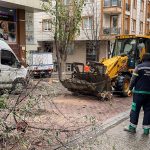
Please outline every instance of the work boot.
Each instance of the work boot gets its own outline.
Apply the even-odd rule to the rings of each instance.
[[[130,125],[128,127],[127,125],[124,129],[124,131],[126,131],[132,133],[136,133],[136,128]]]
[[[145,135],[149,135],[149,129],[144,129],[143,135],[144,134]]]

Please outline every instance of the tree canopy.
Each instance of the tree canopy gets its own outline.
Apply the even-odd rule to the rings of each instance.
[[[62,72],[65,72],[65,63],[67,59],[68,52],[68,48],[69,46],[75,39],[80,32],[80,23],[82,18],[81,17],[84,0],[72,0],[68,1],[64,0],[48,0],[48,2],[43,2],[42,8],[43,8],[46,13],[50,15],[51,19],[51,23],[53,28],[52,32],[54,33],[54,38],[56,53],[58,67],[59,79],[62,80]]]

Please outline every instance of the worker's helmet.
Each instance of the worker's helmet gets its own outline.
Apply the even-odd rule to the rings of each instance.
[[[143,62],[148,61],[150,61],[150,53],[145,53],[143,56],[142,60]]]

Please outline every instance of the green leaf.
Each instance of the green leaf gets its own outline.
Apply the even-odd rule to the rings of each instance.
[[[6,107],[5,99],[2,97],[0,97],[0,109],[5,109]]]

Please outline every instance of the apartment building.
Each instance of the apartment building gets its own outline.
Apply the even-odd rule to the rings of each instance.
[[[41,1],[39,0],[31,0],[33,1],[27,0],[0,0],[0,37],[4,39],[10,46],[14,51],[20,60],[24,60],[26,56],[26,48],[28,44],[32,44],[33,38],[33,14],[36,11],[41,11]]]
[[[114,41],[114,36],[122,34],[150,34],[150,0],[85,0],[85,2],[82,14],[82,20],[80,30],[80,35],[76,39],[74,43],[69,47],[69,53],[67,61],[67,66],[66,70],[71,72],[71,63],[76,61],[85,63],[91,60],[99,60],[103,57],[107,57],[109,52],[113,45]],[[56,63],[55,49],[53,45],[53,39],[52,26],[50,23],[50,17],[43,12],[41,13],[34,13],[34,24],[37,26],[34,26],[34,37],[36,37],[35,42],[31,50],[36,49],[46,51],[53,52],[54,63],[55,61]],[[94,49],[91,41],[96,41],[99,46]],[[65,1],[66,4],[69,1]]]

